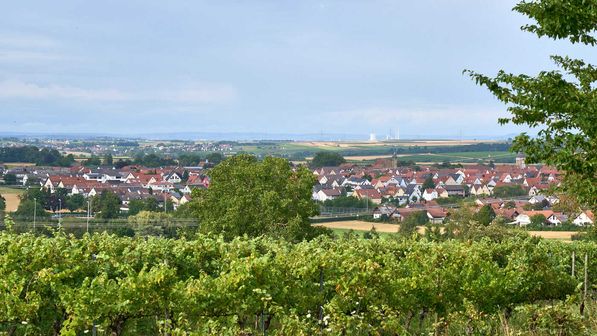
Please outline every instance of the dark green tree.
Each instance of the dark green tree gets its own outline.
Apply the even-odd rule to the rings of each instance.
[[[314,168],[337,166],[341,164],[347,162],[342,155],[336,152],[326,151],[321,152],[317,152],[314,156],[311,162],[311,166]]]
[[[114,165],[114,166],[116,169],[120,169],[126,166],[133,164],[134,163],[130,160],[128,159],[122,160],[124,159],[119,159]]]
[[[298,241],[310,238],[319,233],[319,230],[310,225],[309,217],[318,213],[317,205],[311,199],[312,187],[315,181],[312,173],[303,167],[293,170],[286,159],[266,157],[262,162],[250,155],[238,155],[224,161],[210,171],[211,183],[209,189],[193,191],[193,208],[201,223],[201,231],[220,233],[229,239],[246,234],[250,236],[270,235],[285,238],[292,241]]]
[[[577,196],[581,203],[597,210],[597,160],[597,67],[582,60],[563,56],[551,56],[552,60],[560,69],[551,71],[543,71],[534,76],[522,74],[517,75],[501,70],[494,78],[470,71],[467,72],[478,84],[484,86],[501,101],[505,103],[511,116],[499,119],[500,124],[512,123],[538,129],[536,138],[524,133],[514,139],[512,148],[513,152],[524,152],[528,163],[542,163],[554,166],[566,172],[562,189]],[[566,39],[573,43],[580,43],[592,46],[596,45],[597,19],[597,3],[593,0],[527,0],[516,4],[514,10],[529,17],[533,22],[521,28],[526,31],[554,39]]]
[[[496,215],[495,211],[493,209],[490,205],[484,205],[484,206],[480,208],[478,212],[476,213],[475,218],[480,224],[484,225],[488,225],[495,219]]]
[[[431,189],[435,188],[435,184],[431,175],[425,179],[425,180],[422,186],[423,191],[424,190],[427,189]]]
[[[40,206],[40,202],[36,204],[33,200],[26,199],[21,201],[17,209],[14,214],[16,218],[17,217],[25,218],[29,219],[33,219],[35,213],[35,217],[44,218],[51,216],[44,208]]]
[[[113,159],[113,157],[111,153],[106,154],[103,161],[104,165],[108,166],[112,166],[114,162]]]
[[[493,195],[496,197],[506,198],[511,197],[523,196],[529,194],[521,187],[523,186],[514,184],[512,185],[503,185],[494,187],[493,191]]]
[[[212,152],[214,153],[209,153],[206,157],[206,161],[207,159],[209,163],[216,165],[223,161],[225,158],[226,157],[222,154],[218,152]]]
[[[10,174],[4,174],[4,184],[9,185],[13,185],[17,184],[17,178],[15,174],[8,173]]]
[[[417,227],[428,223],[429,219],[426,211],[417,211],[407,216],[400,224],[399,233],[405,236],[411,236],[412,234],[417,232]]]
[[[542,214],[537,214],[530,217],[531,222],[530,225],[534,227],[538,227],[543,226],[546,222],[546,217]]]
[[[93,167],[101,166],[102,163],[100,158],[96,156],[93,156],[83,161],[82,163],[84,166]]]
[[[85,208],[86,202],[85,198],[83,195],[79,194],[74,194],[66,197],[66,209],[67,207],[70,212],[81,209]]]
[[[118,218],[120,214],[120,209],[121,201],[119,197],[114,193],[107,190],[103,190],[100,195],[95,195],[92,203],[94,207],[94,211],[97,212],[97,218],[105,219],[109,219]]]

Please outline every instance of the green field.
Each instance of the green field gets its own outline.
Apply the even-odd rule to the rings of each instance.
[[[480,160],[491,161],[489,160],[498,161],[510,161],[514,162],[516,155],[517,154],[505,151],[499,152],[458,152],[452,153],[430,154],[416,154],[401,156],[399,159],[403,161],[428,162],[442,162],[446,161],[451,162],[470,162],[472,163]]]

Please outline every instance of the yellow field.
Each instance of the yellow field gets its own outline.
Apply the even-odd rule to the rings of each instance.
[[[0,195],[1,195],[5,198],[6,202],[6,211],[9,212],[15,211],[17,210],[20,203],[20,198],[18,197],[24,193],[25,192],[21,189],[17,189],[4,187],[0,187]]]
[[[347,221],[329,222],[327,223],[317,224],[314,226],[323,226],[332,229],[350,229],[358,231],[369,231],[374,227],[378,232],[393,233],[397,233],[400,225],[381,223],[375,223],[363,221],[353,220]]]
[[[5,163],[4,166],[9,169],[11,168],[18,167],[22,167],[35,166],[35,163],[25,162],[15,162],[11,163]]]
[[[565,240],[570,241],[572,236],[573,235],[578,232],[568,231],[529,231],[529,233],[533,236],[541,237],[546,239],[550,239]]]
[[[388,233],[394,233],[398,232],[400,226],[395,224],[377,223],[355,220],[343,221],[331,222],[319,224],[315,224],[315,226],[321,226],[333,229],[340,229],[360,231],[370,231],[374,226],[377,232]],[[572,236],[577,232],[569,231],[529,231],[530,235],[544,238],[545,239],[552,239],[570,241]],[[420,226],[418,229],[419,233],[425,233],[425,228]]]
[[[361,147],[384,146],[444,146],[467,145],[482,143],[490,143],[498,141],[486,140],[423,140],[419,141],[415,140],[401,141],[396,140],[394,141],[316,141],[294,142],[298,145],[323,149]]]

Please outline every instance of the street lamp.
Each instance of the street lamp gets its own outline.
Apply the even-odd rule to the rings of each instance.
[[[86,230],[88,234],[89,232],[89,228],[90,212],[91,204],[90,206],[90,201],[88,198],[87,203],[88,206],[87,211],[87,215]]]
[[[37,206],[36,198],[34,198],[34,208],[33,229],[34,233],[36,230],[36,204]]]
[[[58,212],[59,210],[58,219],[58,227],[61,227],[61,215],[62,205],[62,201],[59,197],[59,208]]]

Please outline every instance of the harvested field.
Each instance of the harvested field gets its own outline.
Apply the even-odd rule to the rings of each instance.
[[[324,141],[294,142],[298,145],[323,149],[360,147],[383,146],[444,146],[467,145],[482,143],[490,143],[498,141],[484,140],[408,140],[400,141],[395,141]]]
[[[20,198],[18,197],[24,193],[24,191],[20,189],[9,188],[5,187],[0,187],[0,195],[5,198],[6,202],[6,211],[10,212],[15,211],[16,211],[20,203]]]
[[[349,220],[347,221],[328,222],[326,223],[316,224],[316,226],[323,226],[332,229],[337,229],[361,231],[368,231],[375,227],[376,231],[383,233],[394,233],[398,232],[400,226],[396,224],[377,223],[355,220]],[[570,241],[572,236],[578,232],[568,231],[529,231],[529,234],[534,236],[541,237],[545,239],[552,239]],[[425,230],[424,227],[419,227],[418,231],[423,234]]]
[[[322,226],[333,229],[350,229],[358,231],[369,231],[373,226],[379,232],[393,233],[398,232],[399,227],[398,225],[382,223],[375,223],[363,221],[353,220],[351,221],[345,221],[331,222],[319,224],[316,224],[316,226]]]
[[[572,235],[576,234],[578,232],[570,231],[529,231],[529,234],[547,239],[567,240],[571,240]]]
[[[26,167],[33,166],[37,165],[35,163],[27,162],[13,162],[11,163],[4,163],[4,166],[9,169],[11,168],[20,167]]]

